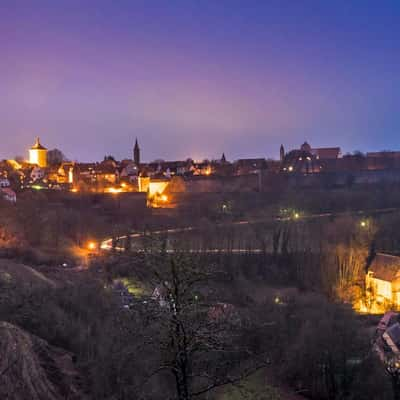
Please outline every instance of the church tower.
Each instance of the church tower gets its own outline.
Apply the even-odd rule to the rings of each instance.
[[[136,139],[133,151],[133,158],[134,162],[138,167],[140,164],[140,149],[139,147],[137,137]]]
[[[280,149],[280,161],[282,162],[284,161],[285,153],[284,147],[283,144],[281,144]]]
[[[35,143],[29,150],[29,163],[37,165],[42,168],[46,168],[47,166],[47,149],[43,146],[41,145],[40,140],[41,139],[37,138]]]

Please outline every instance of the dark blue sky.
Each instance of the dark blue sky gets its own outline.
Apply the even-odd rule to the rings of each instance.
[[[171,0],[114,0],[102,1],[46,0],[1,0],[0,5],[0,128],[3,141],[0,150],[0,158],[24,155],[37,134],[48,148],[61,148],[70,159],[95,160],[109,153],[121,158],[130,156],[135,137],[139,138],[144,160],[217,157],[224,151],[228,159],[254,156],[277,157],[281,142],[289,149],[307,140],[314,146],[340,145],[344,151],[382,149],[400,149],[400,1],[331,1]]]

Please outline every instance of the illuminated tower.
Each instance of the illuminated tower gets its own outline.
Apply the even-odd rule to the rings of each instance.
[[[140,150],[137,139],[136,139],[133,152],[134,159],[134,163],[138,166],[140,165]]]
[[[29,150],[29,163],[31,164],[35,164],[42,168],[48,167],[47,166],[47,149],[41,145],[40,140],[41,139],[37,138],[35,143]]]

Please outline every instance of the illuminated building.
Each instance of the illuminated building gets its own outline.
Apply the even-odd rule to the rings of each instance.
[[[73,184],[74,182],[74,176],[76,172],[76,170],[75,163],[67,162],[63,162],[60,166],[57,171],[56,177],[57,183],[60,183],[65,184],[63,183]]]
[[[383,312],[388,308],[400,308],[400,257],[390,255],[386,254],[378,253],[374,258],[368,270],[366,277],[366,296],[371,312]]]
[[[35,143],[29,150],[29,163],[32,164],[37,165],[42,168],[46,168],[47,166],[47,149],[41,145],[39,138],[37,138]]]
[[[149,191],[150,179],[149,177],[145,177],[139,176],[138,179],[138,188],[139,192],[147,192]]]
[[[152,197],[156,195],[162,195],[167,187],[170,181],[167,179],[151,179],[149,183],[148,191],[149,197]]]

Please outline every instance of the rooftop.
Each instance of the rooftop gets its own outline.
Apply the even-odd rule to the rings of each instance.
[[[39,137],[37,137],[36,140],[35,144],[31,147],[31,150],[48,150],[43,146],[41,145]]]
[[[370,266],[369,271],[373,272],[373,277],[384,281],[391,282],[399,278],[400,278],[400,257],[381,253],[377,253],[372,262]]]

